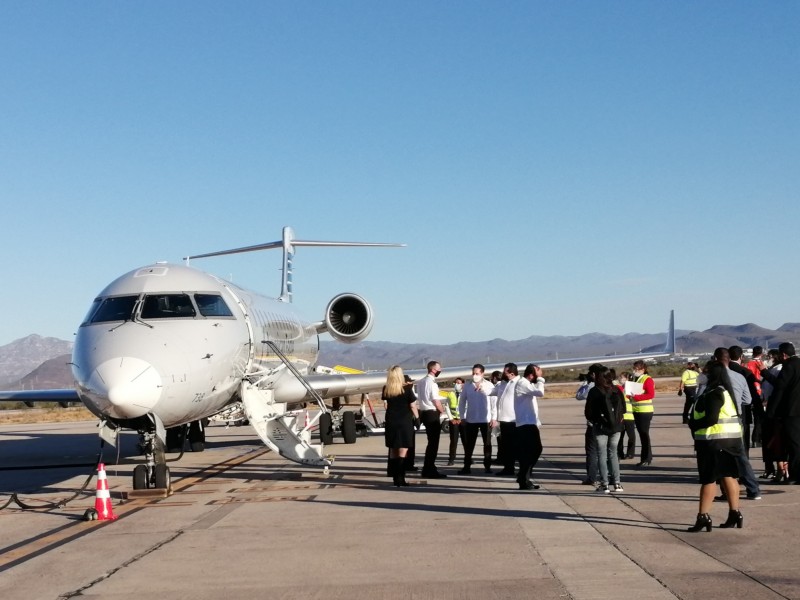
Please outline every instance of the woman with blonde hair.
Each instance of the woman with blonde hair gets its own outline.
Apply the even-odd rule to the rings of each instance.
[[[385,421],[385,444],[389,451],[389,465],[395,487],[409,486],[405,479],[404,459],[409,448],[413,447],[414,435],[414,421],[419,417],[411,382],[405,382],[403,371],[400,366],[393,366],[388,370],[386,384],[383,389],[382,396],[386,406]]]

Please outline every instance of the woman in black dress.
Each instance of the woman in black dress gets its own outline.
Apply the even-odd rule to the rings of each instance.
[[[389,451],[390,470],[393,475],[394,485],[399,487],[408,485],[405,479],[404,459],[409,448],[413,446],[414,430],[414,422],[418,417],[416,401],[411,384],[405,382],[402,368],[398,366],[392,366],[388,371],[386,384],[383,389],[382,396],[386,406],[385,421],[385,444]]]
[[[707,376],[708,380],[703,394],[696,398],[688,425],[694,434],[699,478],[701,484],[699,510],[696,523],[687,530],[694,533],[703,529],[711,532],[712,522],[709,512],[713,502],[716,489],[715,482],[719,481],[729,505],[728,519],[719,527],[726,528],[734,527],[742,528],[743,518],[739,510],[739,485],[737,481],[739,474],[736,457],[741,453],[742,428],[740,424],[737,408],[733,398],[733,392],[727,370],[723,364],[715,361],[708,364]]]

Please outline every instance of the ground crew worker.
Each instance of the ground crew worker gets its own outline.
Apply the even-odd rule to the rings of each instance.
[[[621,433],[617,448],[619,459],[633,459],[635,455],[636,433],[632,404],[629,397],[625,395],[625,401],[626,411],[623,416],[624,429]],[[630,378],[629,372],[623,372],[618,377],[619,386],[624,395],[625,384]],[[627,436],[627,451],[625,447],[625,436]]]
[[[699,376],[699,368],[696,362],[687,362],[687,367],[682,373],[678,391],[678,396],[685,395],[685,401],[683,411],[682,420],[683,424],[688,424],[693,403],[696,395],[697,387],[697,380]]]
[[[653,378],[648,375],[646,363],[642,360],[637,360],[632,367],[634,377],[637,383],[642,384],[644,393],[628,395],[631,401],[635,426],[641,441],[641,459],[637,466],[642,467],[650,465],[653,460],[650,436],[650,427],[654,411],[653,402],[655,395],[655,386]]]

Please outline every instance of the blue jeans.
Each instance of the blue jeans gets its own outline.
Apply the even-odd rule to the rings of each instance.
[[[620,431],[610,435],[602,433],[600,427],[594,426],[595,437],[597,442],[597,455],[601,481],[604,485],[621,483],[620,476],[619,461],[617,453],[617,447],[620,436]]]

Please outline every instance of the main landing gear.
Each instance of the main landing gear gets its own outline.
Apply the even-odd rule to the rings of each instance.
[[[133,490],[157,489],[169,493],[171,485],[169,467],[166,465],[164,443],[156,434],[154,430],[140,431],[140,445],[143,451],[146,463],[135,466],[133,474]]]

